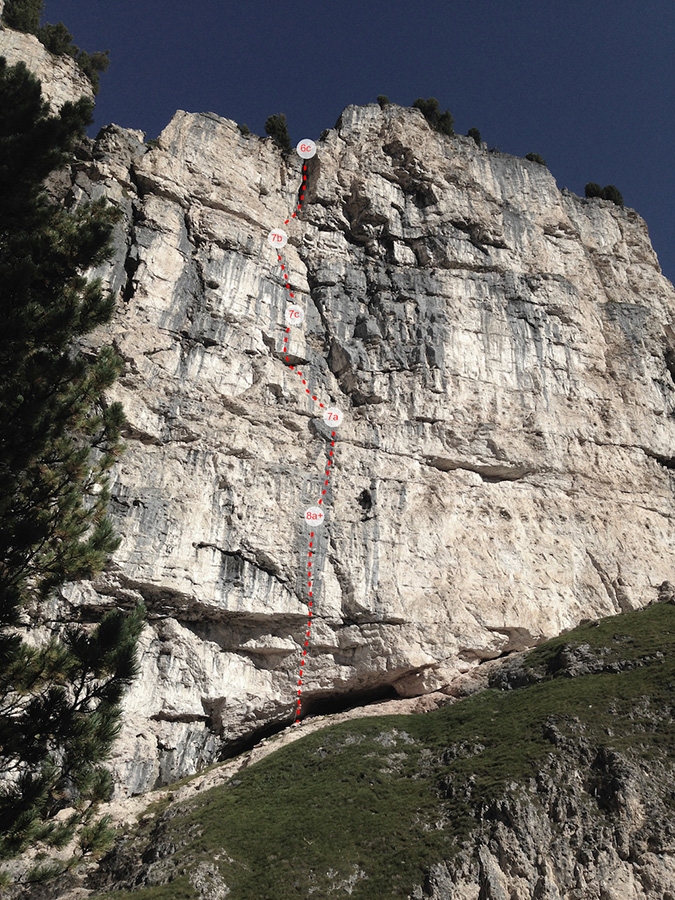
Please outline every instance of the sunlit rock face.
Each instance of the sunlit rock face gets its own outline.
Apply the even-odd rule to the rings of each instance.
[[[560,190],[545,166],[436,134],[418,110],[373,105],[347,108],[335,128],[323,133],[307,166],[307,187],[298,217],[283,225],[299,201],[303,160],[215,115],[178,112],[153,147],[140,134],[110,126],[73,170],[73,196],[78,202],[104,195],[125,210],[112,263],[99,273],[120,296],[118,315],[95,339],[112,341],[126,361],[126,371],[110,395],[124,404],[129,423],[126,454],[113,473],[112,515],[122,542],[108,571],[93,583],[68,588],[43,615],[55,622],[145,600],[150,616],[140,646],[141,675],[125,699],[125,725],[111,762],[119,795],[140,792],[190,773],[266,728],[292,721],[307,620],[308,529],[302,514],[321,497],[331,436],[317,403],[342,409],[321,527],[314,544],[314,621],[302,688],[306,712],[349,692],[366,699],[388,689],[406,697],[439,690],[451,693],[453,680],[485,659],[526,647],[586,619],[634,608],[653,600],[661,583],[673,577],[673,466],[675,392],[664,326],[675,319],[675,290],[661,274],[643,221],[634,211]],[[266,236],[280,226],[288,232],[283,272]],[[291,292],[306,318],[286,336],[285,311]]]

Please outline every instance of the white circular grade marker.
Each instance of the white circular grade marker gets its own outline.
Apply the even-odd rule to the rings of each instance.
[[[268,242],[273,247],[280,248],[286,245],[288,238],[286,232],[281,229],[274,229],[268,233]]]
[[[330,408],[324,411],[323,418],[325,423],[333,427],[338,427],[342,422],[344,415],[338,408]]]
[[[304,515],[305,520],[309,526],[318,526],[322,524],[324,519],[324,511],[318,505],[307,509]]]
[[[291,305],[286,308],[285,315],[286,321],[289,325],[293,325],[297,326],[301,325],[304,319],[304,310],[299,305]]]
[[[303,139],[297,144],[296,149],[299,156],[304,159],[308,159],[314,157],[316,154],[316,146],[315,142],[309,139]]]

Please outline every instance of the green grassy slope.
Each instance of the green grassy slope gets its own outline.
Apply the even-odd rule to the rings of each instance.
[[[351,896],[354,900],[406,898],[432,864],[452,857],[476,827],[482,808],[509,789],[529,783],[552,757],[565,757],[565,737],[583,737],[586,747],[612,749],[637,762],[675,759],[675,725],[671,716],[675,684],[675,605],[661,604],[585,625],[533,650],[502,683],[526,683],[512,690],[489,689],[450,706],[422,716],[396,716],[350,721],[310,735],[282,749],[186,805],[178,814],[159,821],[151,834],[127,835],[120,843],[110,876],[134,881],[137,874],[149,872],[152,886],[97,894],[99,900],[175,900],[199,897],[188,878],[202,860],[216,866],[231,892],[227,900],[284,900],[301,897]],[[575,666],[583,672],[571,677]]]

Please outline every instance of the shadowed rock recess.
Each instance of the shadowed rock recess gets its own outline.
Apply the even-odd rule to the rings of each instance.
[[[286,258],[292,289],[307,313],[303,329],[293,329],[289,350],[315,394],[344,411],[315,568],[315,626],[303,686],[307,709],[336,708],[368,698],[454,692],[453,683],[483,661],[537,644],[582,621],[644,606],[673,574],[673,466],[675,390],[664,327],[675,320],[675,290],[662,275],[643,221],[634,211],[560,190],[544,165],[476,147],[472,139],[437,135],[416,108],[347,107],[335,128],[324,132],[308,165],[308,187],[300,219],[290,224]],[[95,339],[113,341],[127,365],[110,398],[122,401],[129,421],[126,454],[113,473],[112,516],[123,541],[106,573],[93,582],[69,587],[32,616],[35,639],[57,622],[97,620],[109,606],[146,602],[150,621],[140,641],[141,675],[124,701],[124,727],[111,761],[118,799],[170,783],[291,721],[305,624],[306,507],[316,502],[325,462],[327,429],[281,357],[286,293],[267,233],[281,225],[297,201],[303,160],[215,115],[178,112],[152,147],[140,132],[109,126],[80,155],[71,172],[70,203],[106,196],[126,212],[117,230],[115,260],[98,274],[121,295],[117,317]]]

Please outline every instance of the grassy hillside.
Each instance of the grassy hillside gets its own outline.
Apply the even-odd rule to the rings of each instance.
[[[582,626],[536,649],[517,665],[507,663],[497,683],[501,685],[427,715],[372,718],[344,723],[312,734],[284,748],[177,810],[169,810],[151,827],[124,837],[106,865],[115,884],[147,879],[145,887],[97,894],[97,900],[178,900],[200,896],[189,880],[201,863],[211,867],[214,895],[223,881],[229,888],[228,900],[287,900],[291,898],[349,896],[355,900],[407,898],[434,862],[452,858],[471,835],[488,805],[507,792],[524,791],[553,759],[564,765],[571,746],[584,745],[589,761],[599,750],[620,753],[623,758],[650,765],[675,758],[675,726],[671,715],[675,684],[675,606],[666,603]],[[591,774],[586,789],[594,792]]]

